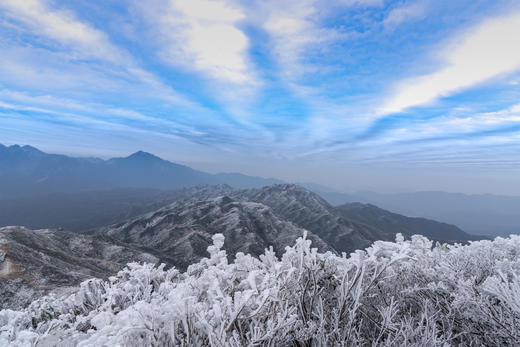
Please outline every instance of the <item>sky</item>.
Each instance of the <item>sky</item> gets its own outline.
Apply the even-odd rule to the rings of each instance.
[[[141,150],[208,172],[237,172],[298,182],[314,182],[343,191],[372,190],[384,192],[430,190],[520,195],[520,2],[516,0],[389,1],[385,0],[250,0],[108,0],[102,1],[0,0],[0,144],[30,144],[44,151],[79,156],[115,157]]]

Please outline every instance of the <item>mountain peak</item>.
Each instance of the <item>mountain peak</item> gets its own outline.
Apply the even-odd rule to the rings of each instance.
[[[24,145],[22,146],[17,144],[13,145],[7,146],[0,144],[0,149],[3,153],[7,153],[11,155],[22,157],[24,157],[28,155],[42,155],[45,154],[38,149],[34,147],[28,145]]]
[[[21,147],[22,150],[26,152],[39,153],[44,153],[42,152],[38,149],[32,146],[28,145],[25,145]]]
[[[292,222],[299,227],[310,231],[331,244],[338,252],[351,252],[356,249],[366,247],[376,240],[381,239],[389,240],[391,235],[387,235],[376,229],[356,223],[344,217],[328,203],[318,195],[296,184],[279,184],[268,186],[261,189],[242,192],[243,196],[251,201],[258,202],[270,207],[278,215]]]
[[[158,160],[162,161],[164,160],[150,153],[139,150],[139,151],[136,152],[132,154],[125,158],[125,159],[144,160],[153,160],[157,161]]]

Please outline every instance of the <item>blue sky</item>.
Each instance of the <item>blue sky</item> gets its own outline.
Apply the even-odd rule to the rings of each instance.
[[[46,151],[85,156],[113,157],[143,150],[211,172],[235,171],[296,181],[312,181],[344,190],[439,190],[520,194],[520,65],[520,3],[516,1],[432,1],[339,0],[259,1],[201,0],[101,1],[1,0],[0,5],[0,144],[31,144]]]

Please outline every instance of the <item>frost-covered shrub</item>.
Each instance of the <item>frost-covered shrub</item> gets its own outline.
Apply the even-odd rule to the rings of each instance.
[[[317,252],[304,236],[279,259],[268,249],[259,259],[239,253],[233,263],[228,263],[222,235],[215,235],[213,245],[208,248],[209,257],[189,267],[186,272],[145,264],[132,263],[107,281],[96,279],[83,282],[77,292],[67,297],[46,296],[34,302],[24,311],[0,310],[0,345],[165,346],[339,346],[366,345],[397,346],[492,345],[519,345],[520,339],[520,236],[475,242],[468,245],[434,245],[424,237],[416,236],[406,242],[400,235],[395,242],[378,241],[366,250],[353,253],[349,257]]]

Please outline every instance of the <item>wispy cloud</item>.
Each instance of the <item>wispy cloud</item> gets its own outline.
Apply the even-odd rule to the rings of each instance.
[[[36,46],[8,47],[9,54],[5,56],[5,65],[9,65],[7,70],[33,76],[35,80],[50,78],[50,80],[61,78],[56,85],[85,81],[85,76],[81,79],[77,76],[78,70],[95,78],[100,85],[108,85],[113,84],[105,78],[109,75],[117,79],[118,73],[120,81],[122,73],[133,79],[152,88],[160,98],[185,107],[196,107],[196,104],[167,85],[154,75],[141,68],[127,51],[112,44],[108,36],[102,31],[85,22],[78,20],[73,11],[53,7],[45,0],[29,0],[25,1],[8,0],[0,2],[0,8],[18,30],[28,32],[38,39],[40,44]],[[86,67],[85,61],[93,60],[109,65],[101,75],[98,68]],[[56,62],[51,59],[42,59],[38,56],[52,55]],[[72,64],[69,71],[63,68],[68,62]],[[51,45],[45,53],[45,47]],[[61,61],[61,69],[57,64]],[[45,71],[46,63],[49,69]],[[99,79],[96,76],[105,75]],[[50,75],[44,78],[45,73]],[[19,59],[21,54],[24,59]]]
[[[275,1],[262,2],[260,6],[260,12],[264,19],[262,25],[271,38],[273,44],[272,49],[274,56],[280,67],[280,73],[288,80],[294,82],[308,73],[315,73],[325,69],[326,64],[319,64],[320,59],[316,57],[324,56],[326,51],[330,53],[327,47],[350,38],[353,33],[339,26],[338,27],[327,25],[327,21],[333,14],[334,9],[346,12],[345,8],[352,6],[370,6],[379,5],[380,1],[339,1],[323,2],[319,0],[308,0],[296,1],[290,0],[282,3]]]
[[[414,125],[413,129],[403,128],[395,129],[399,134],[400,141],[411,141],[416,140],[437,141],[441,142],[446,138],[463,138],[467,136],[473,137],[485,137],[502,132],[508,133],[512,131],[517,132],[517,129],[520,124],[520,104],[516,104],[505,109],[491,112],[480,113],[470,112],[464,115],[455,117],[445,116],[421,121]]]
[[[401,112],[411,107],[431,103],[443,97],[448,96],[464,88],[470,87],[494,77],[520,69],[520,34],[520,11],[511,14],[488,20],[473,28],[463,35],[451,39],[441,50],[439,54],[444,66],[430,74],[406,79],[398,83],[395,91],[386,103],[379,110],[379,116]]]
[[[106,34],[86,23],[77,20],[73,12],[61,9],[50,8],[47,3],[41,0],[25,0],[23,1],[11,0],[0,1],[0,7],[4,9],[6,14],[14,21],[24,25],[19,29],[24,29],[53,40],[72,49],[72,56],[76,55],[77,58],[82,59],[95,58],[93,59],[107,60],[118,63],[128,63],[129,56],[111,44]]]
[[[338,97],[336,85],[340,88],[344,87],[349,78],[345,64],[350,58],[349,44],[366,35],[356,29],[354,24],[350,23],[351,17],[368,25],[370,13],[367,9],[381,7],[384,1],[362,0],[358,1],[340,0],[329,1],[315,0],[290,1],[281,2],[273,1],[263,1],[256,8],[261,26],[269,36],[269,48],[279,79],[305,111],[299,115],[300,127],[291,132],[288,141],[305,139],[306,144],[311,146],[324,139],[329,138],[338,126],[343,127],[346,114],[354,118],[356,106],[345,101],[343,96],[349,96],[348,92]],[[342,129],[354,128],[353,124]],[[337,22],[338,16],[342,21]]]
[[[491,112],[484,112],[478,113],[471,109],[453,110],[453,114],[426,119],[416,118],[395,121],[388,125],[375,125],[360,136],[352,136],[344,139],[332,138],[320,146],[300,153],[297,157],[312,157],[329,153],[355,153],[356,160],[366,160],[375,161],[381,157],[370,152],[392,153],[384,156],[390,159],[392,154],[397,162],[399,154],[409,152],[411,145],[418,152],[425,154],[432,149],[439,150],[447,147],[457,148],[467,146],[468,142],[473,145],[516,144],[520,138],[520,104],[515,104],[503,109]],[[387,122],[386,118],[380,122]]]
[[[213,126],[211,137],[205,132],[190,125],[184,124],[166,119],[153,117],[130,109],[118,108],[113,108],[103,105],[87,105],[80,110],[68,111],[52,108],[53,102],[48,103],[43,99],[43,105],[37,106],[42,98],[23,96],[24,101],[32,99],[35,106],[28,106],[24,104],[0,102],[0,116],[8,117],[24,122],[30,122],[51,125],[58,125],[62,127],[79,127],[87,133],[98,131],[113,131],[119,134],[145,134],[149,136],[167,137],[188,140],[194,143],[218,146],[234,143],[234,139],[228,139],[220,126]],[[102,118],[98,115],[102,113]]]
[[[424,17],[426,14],[428,2],[424,1],[418,1],[416,2],[412,2],[395,8],[391,10],[383,21],[383,25],[388,28],[393,28],[399,24]]]

